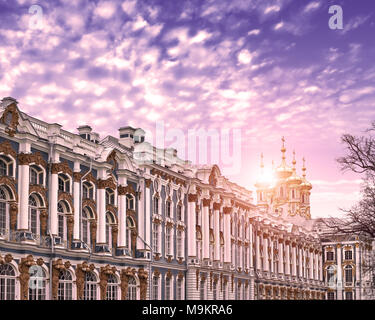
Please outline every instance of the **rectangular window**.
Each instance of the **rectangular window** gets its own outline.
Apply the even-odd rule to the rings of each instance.
[[[205,300],[205,282],[206,281],[202,280],[200,282],[200,298],[201,300]]]
[[[166,204],[166,216],[169,218],[171,218],[171,202],[167,201]]]
[[[180,279],[177,279],[177,283],[176,287],[177,285],[176,299],[178,300],[182,300],[183,296],[182,298],[182,279],[178,278]]]
[[[156,196],[156,198],[154,198],[154,209],[153,207],[154,211],[154,214],[159,214],[159,200]]]
[[[333,261],[334,259],[334,253],[332,251],[328,251],[330,252],[327,252],[326,257],[327,257],[327,261]]]
[[[350,292],[345,292],[345,299],[348,300],[353,300],[353,292],[349,291]]]
[[[346,250],[345,253],[345,260],[352,260],[352,250]]]
[[[177,205],[177,220],[183,221],[182,220],[182,209],[181,205]]]
[[[165,238],[166,246],[166,254],[169,255],[171,254],[171,230],[172,229],[168,228],[166,230],[166,240]]]
[[[4,202],[0,202],[0,235],[3,230],[5,233],[6,225],[6,203]]]
[[[166,278],[165,283],[165,300],[170,300],[171,298],[171,280],[170,278]]]
[[[327,300],[335,300],[335,296],[334,292],[328,292],[327,295]]]
[[[178,230],[177,233],[177,257],[181,257],[183,256],[182,253],[182,231]]]
[[[153,226],[153,250],[155,253],[159,252],[159,225],[154,223]]]
[[[159,285],[158,287],[159,282],[159,278],[154,276],[153,279],[153,300],[159,300]]]

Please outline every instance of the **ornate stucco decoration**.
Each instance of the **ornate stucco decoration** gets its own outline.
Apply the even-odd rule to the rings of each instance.
[[[58,163],[53,163],[51,169],[52,174],[55,174],[62,173],[70,175],[72,178],[73,176],[73,172],[70,168],[67,162],[65,160],[64,162]]]
[[[108,277],[115,274],[117,270],[116,267],[111,267],[108,265],[104,266],[106,267],[101,267],[100,270],[99,279],[100,279],[99,283],[101,300],[106,300],[106,292],[108,280]]]
[[[29,268],[37,263],[34,260],[32,255],[29,255],[25,258],[21,258],[21,260],[18,267],[20,274],[18,277],[20,282],[20,286],[21,300],[28,300],[29,278],[30,280]]]
[[[122,270],[121,273],[120,277],[121,281],[120,288],[121,286],[121,300],[126,300],[127,293],[128,289],[128,282],[130,277],[135,276],[135,269],[133,268],[128,267],[128,268]]]
[[[148,273],[142,268],[141,267],[138,271],[138,277],[140,281],[140,299],[142,300],[146,300],[147,291],[147,287]]]
[[[11,156],[15,159],[17,158],[17,153],[13,148],[11,144],[8,140],[6,140],[1,143],[0,144],[0,152]]]
[[[64,263],[63,264],[62,259],[57,259],[52,262],[52,298],[53,300],[57,300],[58,298],[58,294],[59,276],[61,271],[69,269],[71,265],[69,261],[67,261]]]
[[[15,103],[11,103],[4,111],[2,116],[0,120],[0,122],[8,126],[6,128],[6,132],[9,136],[13,137],[17,131],[17,127],[19,124],[19,120],[20,116],[17,108]]]
[[[88,263],[86,261],[81,264],[78,264],[75,273],[76,271],[76,280],[77,296],[77,300],[81,300],[83,299],[84,287],[85,276],[85,272],[91,272],[95,270],[95,265],[93,264],[88,265]]]

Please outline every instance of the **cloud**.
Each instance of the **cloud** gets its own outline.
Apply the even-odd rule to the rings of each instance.
[[[305,13],[307,13],[315,10],[319,8],[320,6],[320,2],[316,1],[312,1],[314,2],[311,2],[307,5],[305,7],[303,11]]]
[[[244,49],[238,53],[238,61],[243,64],[249,64],[252,60],[253,56],[252,55],[248,50]]]
[[[95,14],[104,19],[108,19],[112,17],[116,10],[116,4],[112,2],[108,1],[102,1],[100,2],[99,2],[94,12]]]

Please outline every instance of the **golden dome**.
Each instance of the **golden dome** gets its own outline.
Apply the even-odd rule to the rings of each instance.
[[[298,185],[302,183],[302,178],[296,174],[296,169],[295,165],[296,165],[295,155],[295,151],[293,151],[293,159],[292,163],[293,165],[292,174],[291,176],[287,178],[287,183],[290,184],[294,184]]]
[[[303,175],[302,182],[300,186],[304,189],[312,190],[310,189],[312,189],[312,185],[308,180],[307,182],[306,175],[305,158],[303,158],[303,169],[302,167]]]
[[[285,179],[289,177],[292,173],[293,172],[292,168],[287,165],[286,162],[285,154],[286,150],[285,145],[285,139],[286,138],[282,137],[282,146],[281,150],[282,154],[282,161],[280,166],[276,168],[276,174],[278,178]]]

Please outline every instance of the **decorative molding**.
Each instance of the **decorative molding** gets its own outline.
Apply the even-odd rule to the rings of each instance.
[[[147,287],[148,273],[142,268],[141,267],[138,271],[138,277],[140,281],[140,300],[146,300],[147,294]]]
[[[3,184],[9,187],[12,191],[15,199],[13,200],[18,201],[18,195],[17,190],[15,186],[15,182],[13,178],[6,176],[0,176],[0,185],[4,185]]]
[[[42,198],[44,202],[44,207],[46,207],[48,206],[47,189],[45,188],[41,185],[30,184],[29,189],[29,195],[33,194],[31,193],[36,193],[40,195]]]
[[[83,300],[84,286],[85,272],[91,272],[95,269],[95,265],[93,264],[88,265],[88,263],[86,261],[81,264],[79,264],[77,265],[75,273],[76,273],[76,282],[77,296],[77,300]]]
[[[197,194],[188,194],[188,202],[196,202],[197,200]]]
[[[69,261],[67,261],[64,263],[63,264],[62,259],[57,259],[52,262],[52,298],[53,300],[57,300],[58,298],[58,293],[59,277],[60,271],[69,269],[71,265]]]
[[[112,177],[107,178],[109,179],[105,179],[107,180],[99,179],[97,181],[97,185],[98,189],[101,189],[110,188],[114,190],[116,189],[116,184],[114,182]]]
[[[17,127],[19,124],[19,120],[20,116],[16,105],[14,102],[12,103],[6,107],[0,120],[0,122],[6,125],[7,125],[6,132],[9,136],[13,137],[17,131]],[[7,122],[8,115],[11,115],[10,123],[8,125]]]
[[[8,140],[6,140],[1,143],[0,144],[0,152],[6,154],[4,155],[9,155],[13,157],[15,160],[17,157],[17,153],[13,148],[11,144]]]
[[[51,173],[53,174],[57,174],[62,173],[70,175],[72,178],[73,176],[73,172],[70,168],[67,162],[65,160],[64,162],[58,163],[53,163],[51,167]]]
[[[60,201],[64,201],[68,202],[71,210],[70,214],[71,212],[73,215],[74,211],[73,198],[71,194],[66,192],[59,192],[58,197],[58,202]]]
[[[94,200],[90,199],[83,199],[82,204],[82,209],[86,207],[89,207],[93,213],[94,215],[94,219],[97,220],[96,203]]]
[[[18,267],[20,274],[18,278],[20,282],[20,296],[21,300],[28,300],[29,279],[30,279],[29,269],[31,266],[36,264],[34,260],[32,255],[29,255],[25,258],[21,258],[21,260]]]
[[[106,300],[106,292],[108,280],[108,277],[115,274],[117,270],[116,267],[111,267],[107,264],[105,267],[101,267],[100,269],[99,276],[100,282],[99,280],[100,296],[101,300]]]

